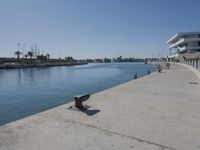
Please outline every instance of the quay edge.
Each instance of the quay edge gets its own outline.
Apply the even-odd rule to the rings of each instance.
[[[129,82],[104,91],[93,95],[87,104],[91,107],[85,112],[68,110],[68,107],[73,103],[69,103],[41,113],[13,122],[0,127],[0,150],[27,150],[37,150],[63,150],[68,149],[72,150],[83,149],[93,149],[97,150],[102,149],[123,149],[158,150],[162,149],[169,150],[199,150],[200,128],[200,122],[199,117],[200,111],[199,107],[200,105],[200,80],[187,68],[178,64],[172,64],[171,68],[162,71],[162,73],[154,73],[144,77]],[[199,84],[189,84],[195,81]]]

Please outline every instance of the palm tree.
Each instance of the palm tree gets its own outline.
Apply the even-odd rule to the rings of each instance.
[[[20,55],[23,54],[19,51],[16,51],[14,54],[16,55],[18,60],[20,59]]]
[[[34,52],[28,51],[27,55],[31,58],[29,59],[32,59],[33,53]]]
[[[50,59],[50,54],[47,53],[46,55],[48,60]]]
[[[27,55],[26,53],[24,57],[27,59],[28,57],[28,53]]]

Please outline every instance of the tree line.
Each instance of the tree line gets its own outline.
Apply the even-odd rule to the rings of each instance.
[[[28,56],[31,60],[33,56],[34,55],[32,51],[28,51],[27,54],[24,55],[24,56],[27,60]],[[18,57],[17,58],[19,61],[21,54],[22,56],[22,52],[21,51],[17,51],[13,54]],[[46,56],[47,59],[50,59],[50,54],[47,53]],[[43,54],[39,56],[36,57],[40,57],[45,56]]]

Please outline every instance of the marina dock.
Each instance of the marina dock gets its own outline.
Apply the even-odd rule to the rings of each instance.
[[[161,74],[156,72],[141,78],[120,85],[96,94],[92,95],[87,104],[90,108],[84,112],[67,109],[74,103],[69,103],[52,109],[5,125],[0,127],[0,150],[76,150],[84,149],[91,150],[200,150],[200,122],[199,118],[200,110],[200,79],[187,67],[177,64],[173,64],[170,69],[164,69]]]

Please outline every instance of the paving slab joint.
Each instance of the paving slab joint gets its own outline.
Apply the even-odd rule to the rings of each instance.
[[[147,143],[145,144],[153,145],[159,147],[163,150],[178,150],[178,149],[168,146],[160,144],[153,142],[143,139],[142,139],[135,137],[127,135],[117,132],[106,129],[99,127],[93,125],[87,124],[80,122],[72,120],[64,120],[60,119],[56,116],[55,116],[48,114],[49,117],[57,120],[58,121],[69,122],[67,123],[77,124],[81,126],[83,126],[91,128],[102,131],[103,132],[111,133],[111,134],[120,136],[124,137],[137,141],[141,143]]]

